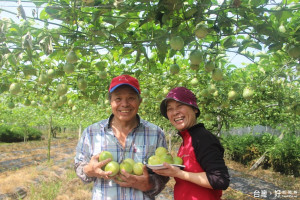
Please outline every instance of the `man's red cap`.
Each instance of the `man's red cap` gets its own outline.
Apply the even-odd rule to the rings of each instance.
[[[137,79],[129,75],[121,75],[112,79],[111,83],[109,87],[109,92],[111,93],[117,88],[122,85],[128,85],[132,87],[139,95],[140,93],[140,88],[139,83]]]

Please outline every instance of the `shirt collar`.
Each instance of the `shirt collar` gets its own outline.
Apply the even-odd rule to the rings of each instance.
[[[197,129],[199,127],[204,127],[204,124],[203,123],[199,123],[185,130],[181,131],[178,132],[179,135],[183,135],[182,136],[191,131],[194,129]]]

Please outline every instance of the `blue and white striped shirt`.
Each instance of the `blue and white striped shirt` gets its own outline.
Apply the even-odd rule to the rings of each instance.
[[[78,176],[85,182],[89,182],[94,181],[93,194],[93,200],[132,200],[155,199],[155,197],[164,187],[169,178],[163,177],[156,174],[150,174],[150,181],[152,181],[154,188],[148,192],[143,192],[133,188],[121,187],[112,180],[108,180],[88,177],[84,174],[83,169],[84,166],[89,163],[91,157],[103,151],[108,151],[112,153],[114,160],[120,163],[127,158],[131,158],[138,162],[145,163],[150,156],[154,154],[157,147],[162,146],[166,147],[166,143],[164,134],[160,127],[142,119],[137,115],[140,124],[130,133],[128,134],[124,149],[114,134],[111,127],[109,125],[113,115],[108,119],[103,120],[91,125],[85,129],[80,140],[77,144],[75,162],[75,169]]]

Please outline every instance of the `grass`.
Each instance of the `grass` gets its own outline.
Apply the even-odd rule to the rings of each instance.
[[[62,185],[62,181],[50,181],[48,182],[43,182],[39,185],[37,186],[32,184],[29,190],[30,192],[30,197],[27,199],[34,200],[51,200],[55,199],[59,192]]]
[[[289,176],[283,175],[278,172],[275,172],[271,170],[266,170],[259,167],[257,170],[251,171],[249,166],[246,166],[240,163],[234,161],[228,160],[226,160],[226,165],[230,168],[234,169],[243,173],[247,175],[252,175],[250,176],[258,177],[263,180],[267,182],[272,183],[277,186],[283,189],[290,190],[299,190],[300,186],[300,177]]]

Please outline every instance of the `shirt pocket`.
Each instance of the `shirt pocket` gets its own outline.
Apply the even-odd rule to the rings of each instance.
[[[134,148],[133,150],[134,160],[137,162],[141,162],[145,164],[147,163],[149,157],[155,154],[155,152],[156,146],[152,145],[134,145],[133,148]]]

